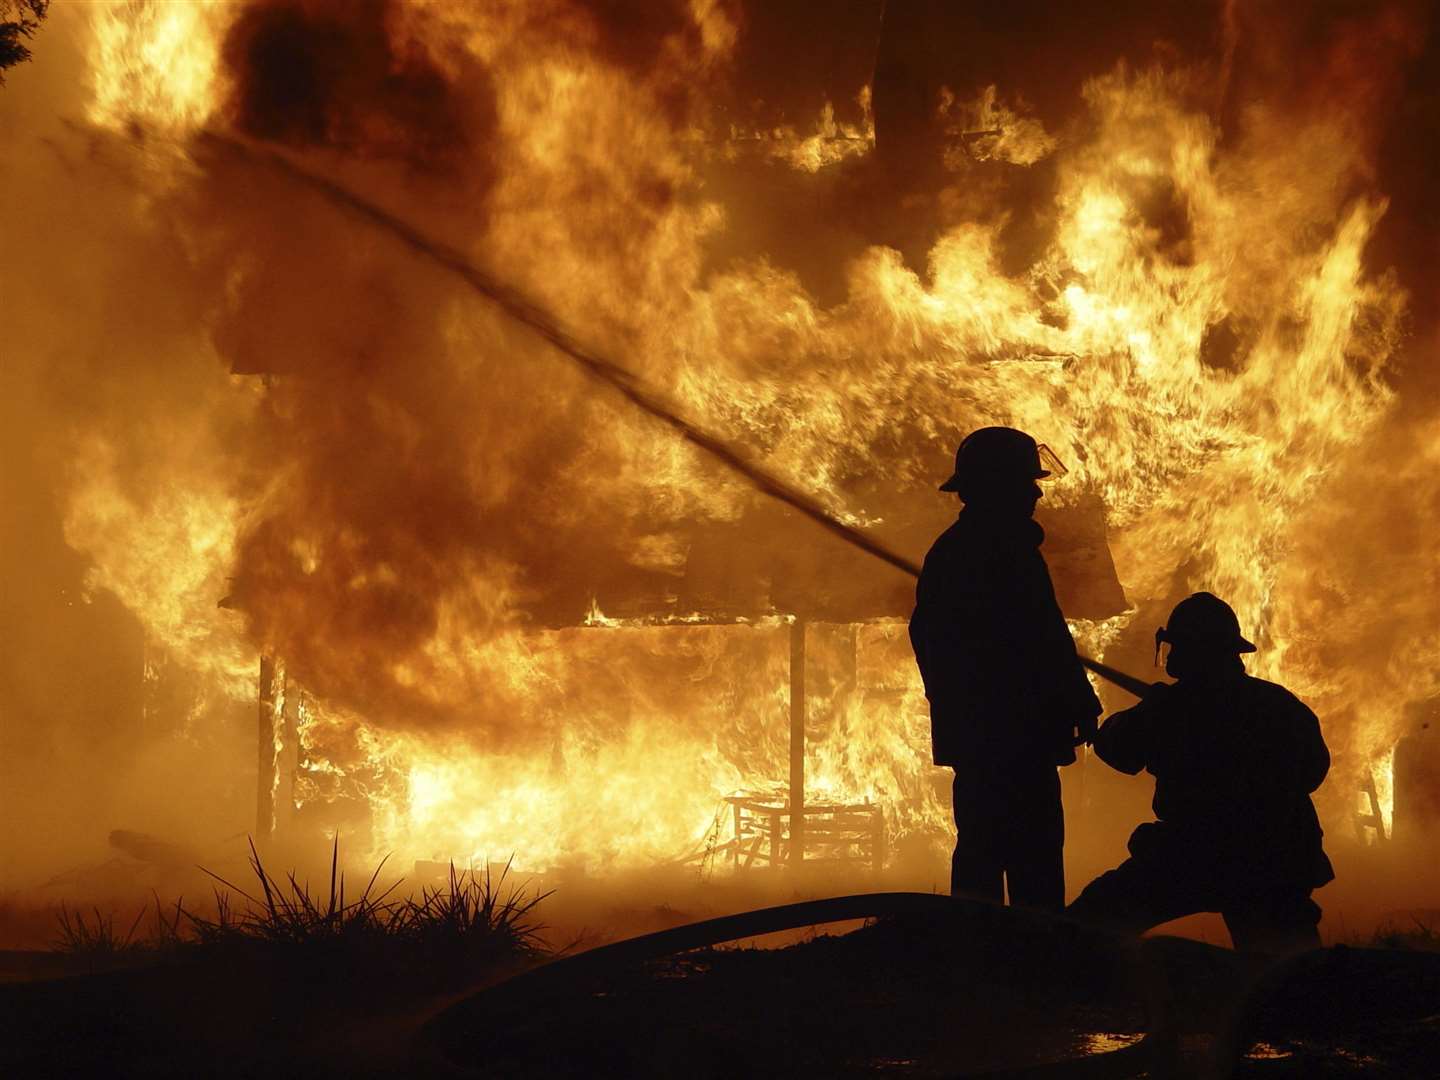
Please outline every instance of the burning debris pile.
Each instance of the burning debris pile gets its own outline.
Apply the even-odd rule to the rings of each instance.
[[[216,799],[216,831],[248,827],[259,700],[261,831],[361,834],[372,851],[445,861],[509,856],[525,870],[784,860],[793,824],[744,826],[740,806],[784,806],[792,794],[882,822],[875,840],[815,852],[875,860],[944,834],[948,814],[929,759],[924,701],[903,634],[911,583],[795,514],[605,386],[495,304],[293,172],[299,168],[465,258],[715,437],[849,525],[914,559],[951,511],[933,492],[960,434],[989,422],[1035,431],[1070,467],[1047,495],[1048,552],[1081,648],[1123,665],[1144,666],[1151,629],[1177,598],[1202,587],[1228,597],[1261,647],[1255,670],[1296,688],[1321,714],[1338,763],[1323,812],[1341,828],[1373,775],[1381,830],[1389,818],[1389,761],[1409,706],[1440,691],[1436,519],[1440,514],[1440,398],[1434,372],[1433,54],[1427,8],[1401,1],[1305,20],[1278,4],[1110,5],[1073,25],[1046,25],[1037,6],[861,5],[818,25],[811,5],[553,3],[513,6],[292,2],[104,5],[52,13],[56,68],[26,70],[6,89],[6,173],[19,183],[5,219],[17,438],[37,444],[33,503],[83,559],[86,598],[109,597],[109,635],[138,622],[149,681],[129,737],[86,776],[111,806],[185,821],[180,800]],[[55,698],[42,678],[15,679],[19,713],[36,726]],[[101,714],[83,693],[60,707],[68,740]],[[149,792],[178,772],[195,774],[194,788]],[[47,865],[36,847],[16,867]]]

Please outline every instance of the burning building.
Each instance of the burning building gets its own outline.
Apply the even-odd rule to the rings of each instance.
[[[1438,691],[1440,390],[1434,372],[1433,48],[1429,6],[1401,0],[1302,12],[1274,3],[1051,5],[859,4],[819,14],[813,5],[736,3],[466,5],[288,2],[105,5],[51,15],[56,71],[6,88],[7,294],[16,312],[8,343],[23,375],[16,428],[35,444],[44,494],[87,595],[120,607],[144,635],[151,717],[88,781],[105,791],[129,770],[126,745],[167,746],[134,782],[148,791],[177,769],[215,779],[184,796],[219,800],[229,830],[356,837],[359,853],[594,871],[685,860],[737,869],[826,857],[873,865],[913,844],[943,840],[949,810],[929,759],[926,709],[904,636],[910,581],[847,545],[633,402],[643,390],[713,442],[865,536],[916,560],[952,510],[933,490],[963,432],[992,421],[1032,430],[1070,466],[1047,496],[1048,555],[1081,648],[1121,666],[1148,667],[1150,632],[1176,598],[1203,587],[1230,599],[1260,649],[1255,669],[1294,688],[1320,712],[1338,764],[1322,808],[1332,832],[1353,827],[1356,794],[1374,776],[1377,832],[1388,827],[1391,759],[1409,705]],[[477,273],[612,367],[607,382],[473,286]],[[35,726],[53,699],[36,688],[16,697]],[[77,736],[100,713],[65,711]]]

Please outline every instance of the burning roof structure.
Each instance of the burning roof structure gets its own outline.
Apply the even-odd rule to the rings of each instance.
[[[4,104],[6,174],[19,183],[7,210],[3,288],[16,313],[6,349],[19,363],[12,430],[35,449],[30,501],[52,524],[51,578],[105,606],[104,636],[143,634],[154,709],[129,727],[143,754],[98,753],[84,779],[147,833],[190,824],[172,801],[213,799],[214,832],[246,827],[254,809],[255,700],[261,699],[260,803],[300,828],[358,833],[404,859],[515,857],[523,868],[644,866],[750,838],[785,839],[762,810],[795,786],[798,746],[807,801],[880,810],[885,826],[865,857],[946,828],[944,796],[929,765],[925,705],[903,630],[912,586],[636,403],[638,389],[843,525],[914,561],[954,510],[934,489],[963,433],[992,422],[1031,430],[1070,467],[1045,498],[1046,554],[1081,649],[1126,667],[1149,664],[1149,635],[1175,598],[1202,587],[1227,598],[1260,648],[1253,669],[1290,685],[1319,711],[1338,760],[1326,820],[1348,819],[1368,776],[1382,832],[1390,804],[1389,763],[1410,705],[1440,690],[1440,383],[1435,376],[1434,46],[1429,5],[1401,0],[1309,11],[1255,0],[1192,4],[815,4],[715,2],[491,4],[238,2],[58,7],[50,17],[57,67],[12,76]],[[13,696],[18,711],[82,742],[96,703],[31,688]],[[475,284],[478,275],[614,367],[608,382]],[[10,653],[17,688],[51,684],[29,673],[64,667],[39,645]],[[22,607],[29,626],[62,625],[38,583]],[[18,778],[25,801],[46,806],[44,785]]]

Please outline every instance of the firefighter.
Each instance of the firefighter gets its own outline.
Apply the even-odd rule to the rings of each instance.
[[[924,562],[909,630],[930,707],[934,763],[954,769],[954,811],[957,835],[951,870],[951,892],[1001,903],[1007,886],[1011,903],[1059,912],[1064,907],[1063,815],[1057,767],[1076,761],[1074,747],[1094,734],[1101,707],[1077,659],[1075,645],[1057,603],[1047,566],[1039,550],[1045,534],[1032,515],[1042,493],[1036,481],[1064,467],[1028,434],[1003,426],[972,431],[957,449],[954,473],[939,490],[956,493],[963,504],[957,520],[935,541]]]
[[[1165,669],[1177,682],[1157,685],[1138,705],[1108,718],[1092,742],[1100,759],[1132,776],[1144,768],[1156,777],[1153,807],[1157,820],[1139,825],[1129,840],[1130,859],[1093,881],[1067,910],[1078,919],[1136,933],[1180,916],[1203,911],[1220,912],[1236,948],[1275,951],[1317,947],[1320,910],[1310,892],[1335,876],[1322,847],[1322,832],[1310,796],[1326,776],[1331,760],[1315,714],[1284,687],[1247,675],[1241,656],[1256,650],[1242,635],[1235,612],[1220,598],[1202,591],[1182,600],[1156,635],[1156,651],[1168,643]]]

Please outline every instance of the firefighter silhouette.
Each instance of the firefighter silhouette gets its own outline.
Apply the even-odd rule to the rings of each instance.
[[[957,835],[951,870],[951,893],[1002,902],[1007,885],[1011,903],[1056,911],[1064,907],[1064,823],[1057,766],[1075,762],[1075,745],[1093,734],[1101,707],[1081,667],[1040,549],[1045,534],[1032,515],[1042,493],[1036,481],[1064,468],[1052,454],[1026,433],[1003,426],[972,431],[957,449],[954,473],[939,490],[956,493],[964,504],[955,523],[937,539],[927,555],[917,587],[909,633],[930,705],[934,762],[954,769],[954,812]]]
[[[1093,740],[1095,752],[1111,766],[1130,775],[1146,769],[1156,778],[1153,807],[1157,820],[1137,827],[1129,841],[1130,858],[1088,885],[1067,911],[1076,918],[1135,933],[1192,912],[1212,911],[1221,913],[1237,949],[1284,950],[1318,946],[1319,909],[1310,892],[1334,877],[1322,845],[1322,832],[1310,796],[1325,778],[1331,760],[1315,714],[1284,687],[1247,675],[1241,656],[1256,649],[1242,635],[1234,610],[1218,597],[1201,591],[1180,602],[1156,637],[1157,651],[1167,643],[1166,671],[1178,681],[1156,686],[1139,705],[1108,717]]]

